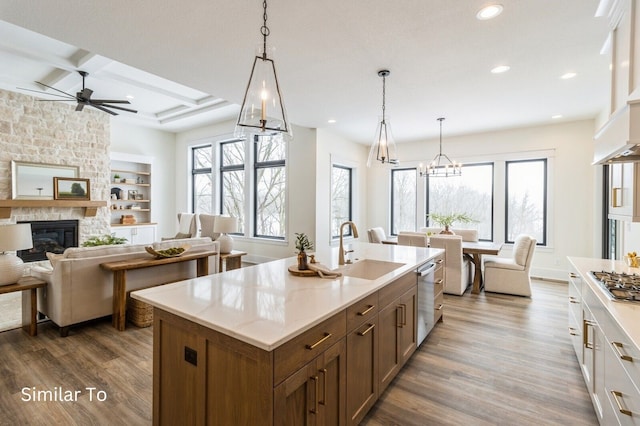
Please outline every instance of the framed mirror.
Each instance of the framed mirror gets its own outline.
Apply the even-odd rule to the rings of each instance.
[[[12,199],[54,199],[54,177],[77,178],[79,173],[79,168],[75,166],[57,165],[53,164],[20,162],[11,160],[12,178]]]

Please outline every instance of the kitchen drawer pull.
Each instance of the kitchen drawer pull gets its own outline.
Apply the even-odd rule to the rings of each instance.
[[[403,327],[407,324],[406,320],[407,322],[406,308],[407,310],[406,304],[400,304],[399,306],[401,309],[401,327]]]
[[[570,335],[575,336],[579,335],[575,332],[576,330],[576,329],[572,327],[568,327],[570,332]]]
[[[356,333],[360,336],[364,336],[372,330],[375,326],[375,324],[369,324],[369,326],[366,330]]]
[[[572,272],[570,272],[569,275],[572,278],[578,278],[578,275]]]
[[[440,310],[443,309],[444,305],[445,304],[439,304],[439,305],[436,309],[436,310]]]
[[[569,296],[569,299],[570,303],[578,304],[580,303],[575,297]]]
[[[587,320],[583,320],[583,344],[585,348],[589,349],[593,349],[593,344],[588,341],[588,328],[589,326],[593,326],[595,324],[592,322]]]
[[[370,312],[371,310],[375,308],[375,305],[368,305],[367,309],[366,309],[362,312],[358,312],[357,315],[359,316],[363,316]]]
[[[315,343],[311,345],[305,345],[306,349],[311,350],[315,349],[316,347],[331,337],[332,337],[332,333],[329,333],[325,332],[324,335],[325,336]]]
[[[439,259],[434,262],[438,264],[444,263],[443,262],[444,260],[443,259]]]
[[[324,368],[318,371],[323,374],[323,400],[319,402],[321,403],[319,404],[326,405],[327,397],[327,370],[328,369]]]
[[[612,395],[615,401],[617,406],[620,413],[630,416],[632,416],[632,412],[622,407],[622,404],[619,399],[620,398],[624,397],[623,396],[621,392],[612,390],[610,392]]]
[[[435,281],[435,284],[439,284],[438,285],[443,283],[443,279],[437,279],[439,280]]]
[[[319,412],[319,406],[318,408],[319,402],[318,398],[319,388],[319,380],[317,375],[315,376],[310,377],[312,378],[310,379],[314,381],[315,391],[315,396],[314,394],[315,401],[315,405],[313,409],[309,409],[311,413],[316,414]]]
[[[613,346],[614,350],[619,357],[621,359],[626,361],[633,362],[633,358],[631,356],[622,354],[621,349],[623,348],[623,344],[619,342],[611,342],[612,346]]]

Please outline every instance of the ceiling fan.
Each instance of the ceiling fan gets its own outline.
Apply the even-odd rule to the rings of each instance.
[[[85,106],[90,106],[115,116],[119,114],[109,109],[115,109],[135,113],[138,111],[110,104],[131,104],[128,100],[93,99],[90,98],[93,92],[91,89],[85,87],[85,77],[89,74],[85,71],[77,71],[82,77],[82,90],[77,92],[75,96],[38,81],[35,82],[40,85],[60,93],[63,95],[58,94],[22,88],[20,89],[59,97],[66,99],[40,99],[40,101],[49,101],[56,102],[75,101],[77,102],[76,111],[82,111]]]

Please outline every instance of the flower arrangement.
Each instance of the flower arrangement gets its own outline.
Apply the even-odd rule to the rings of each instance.
[[[430,220],[444,227],[445,231],[449,231],[449,227],[454,223],[467,223],[478,222],[469,215],[465,213],[453,213],[447,214],[431,213],[427,215]]]

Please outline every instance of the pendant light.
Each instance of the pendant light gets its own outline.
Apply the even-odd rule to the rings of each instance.
[[[398,164],[396,145],[392,135],[390,126],[385,114],[386,102],[386,77],[390,75],[390,70],[378,70],[378,76],[382,78],[383,83],[382,98],[382,115],[381,120],[378,124],[376,131],[375,138],[371,146],[366,167],[370,167],[374,159],[381,162],[383,164],[387,163],[392,164]]]
[[[421,163],[419,169],[420,176],[441,177],[448,177],[461,176],[461,170],[462,164],[452,161],[447,155],[442,153],[442,123],[445,119],[443,116],[437,119],[440,123],[440,145],[439,152],[425,169]]]
[[[292,131],[287,119],[286,112],[277,77],[273,59],[267,57],[267,38],[270,33],[267,23],[267,1],[263,0],[263,24],[260,30],[263,37],[262,49],[261,54],[255,56],[253,65],[236,126],[235,135],[239,137],[244,137],[246,133],[252,131],[257,133],[268,134],[280,133],[292,137]]]

